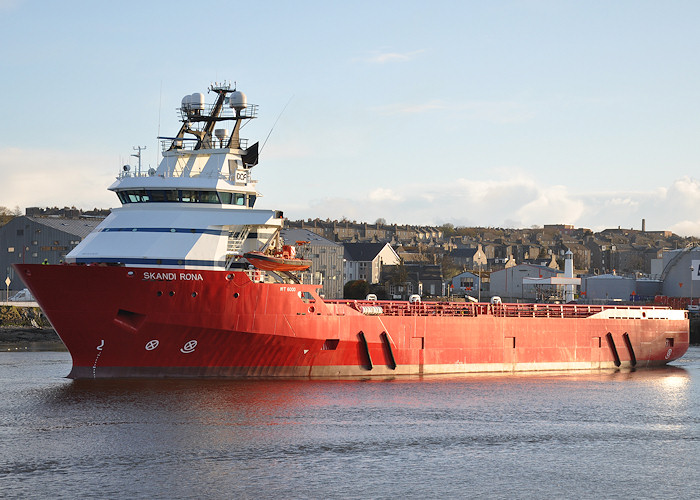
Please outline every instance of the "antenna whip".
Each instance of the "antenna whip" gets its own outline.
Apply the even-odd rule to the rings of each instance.
[[[293,98],[295,96],[291,96],[287,103],[286,103],[284,107],[273,124],[270,131],[267,136],[260,149],[260,154],[261,154],[274,128],[284,112]]]

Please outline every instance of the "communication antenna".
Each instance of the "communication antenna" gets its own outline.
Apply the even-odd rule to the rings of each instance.
[[[138,160],[138,175],[142,174],[141,173],[141,163],[142,151],[148,148],[145,146],[137,146],[132,148],[135,149],[133,150],[138,151],[138,153],[132,154],[130,155],[137,158]]]
[[[160,86],[159,100],[158,121],[158,136],[156,137],[160,137],[161,120],[162,98],[162,81],[161,79]],[[158,154],[158,139],[156,139],[156,164],[158,163],[160,158]]]
[[[278,116],[270,130],[262,145],[260,149],[260,153],[261,153],[265,146],[277,123],[288,106],[292,100],[294,96],[291,96]]]

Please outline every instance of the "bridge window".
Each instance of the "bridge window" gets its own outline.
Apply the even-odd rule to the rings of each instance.
[[[128,191],[125,193],[127,197],[128,203],[146,202],[150,201],[150,196],[143,190],[136,190],[134,191]]]
[[[193,203],[199,202],[199,192],[196,191],[184,190],[182,191],[181,192],[181,201],[184,202],[191,202],[189,203],[195,202]]]
[[[200,203],[219,204],[224,204],[242,206],[248,206],[252,208],[256,200],[256,195],[252,194],[210,191],[186,190],[124,190],[116,193],[122,204],[132,203],[155,202],[161,203],[166,202]]]
[[[216,192],[208,191],[204,191],[200,193],[200,202],[205,203],[214,203],[216,204],[220,203],[219,198]]]
[[[178,191],[174,190],[153,190],[149,191],[151,201],[156,202],[175,202],[179,201]]]
[[[231,204],[239,206],[247,206],[252,208],[254,204],[256,199],[256,195],[252,194],[239,193],[223,192],[217,192],[222,204]]]

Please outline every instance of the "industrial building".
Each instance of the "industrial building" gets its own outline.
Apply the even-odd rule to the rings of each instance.
[[[6,224],[0,228],[0,269],[6,274],[4,279],[10,279],[9,292],[22,290],[25,286],[15,274],[11,264],[16,263],[45,263],[56,264],[62,262],[70,251],[102,221],[100,217],[80,218],[46,217],[20,216],[14,218]]]

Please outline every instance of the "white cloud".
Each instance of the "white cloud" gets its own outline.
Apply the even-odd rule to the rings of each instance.
[[[395,202],[402,201],[402,197],[396,193],[391,189],[381,188],[372,190],[369,194],[369,200],[375,202],[380,202],[386,201]]]
[[[670,230],[682,236],[700,236],[700,180],[687,177],[674,181],[669,188],[656,188],[650,191],[581,193],[560,185],[545,185],[540,181],[521,176],[512,178],[475,181],[459,178],[449,185],[433,184],[405,184],[374,188],[354,199],[329,197],[312,203],[305,208],[300,205],[286,215],[292,218],[320,217],[339,218],[344,216],[361,221],[373,221],[380,217],[390,222],[414,224],[437,225],[448,222],[458,226],[528,227],[535,225],[565,223],[598,231],[613,227],[641,228],[641,220],[646,219],[647,230]]]
[[[685,176],[682,178],[674,181],[668,191],[669,197],[680,203],[686,207],[697,207],[700,202],[700,180]]]
[[[687,220],[683,220],[672,225],[667,229],[679,235],[686,236],[700,236],[700,220],[693,221]]]
[[[2,178],[0,185],[0,205],[24,208],[31,206],[62,206],[73,205],[79,208],[90,209],[94,207],[107,208],[118,205],[118,199],[107,188],[114,180],[118,171],[118,159],[83,153],[67,153],[62,151],[44,150],[24,150],[16,148],[1,148],[0,153],[0,174]]]
[[[521,207],[517,212],[520,219],[525,221],[529,224],[536,224],[539,220],[539,224],[554,223],[561,221],[580,220],[585,208],[583,201],[572,197],[564,186],[551,186],[546,188],[537,190],[535,198]]]

